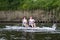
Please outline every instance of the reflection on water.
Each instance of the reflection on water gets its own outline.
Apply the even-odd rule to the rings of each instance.
[[[60,38],[60,34],[39,34],[41,35],[37,34],[35,37],[36,40],[59,40]],[[37,36],[39,37],[36,37]]]
[[[3,37],[1,38],[0,39],[1,40],[7,40]]]
[[[0,31],[0,40],[59,40],[60,38],[60,34],[56,33],[58,34],[53,33],[55,34],[47,33],[29,33],[23,32],[11,31],[10,32],[6,31],[2,31],[1,33]]]

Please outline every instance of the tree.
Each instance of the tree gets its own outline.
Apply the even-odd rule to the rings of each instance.
[[[46,9],[50,10],[54,9],[58,7],[60,8],[60,0],[0,0],[0,10],[30,10],[34,9],[32,10],[41,9],[45,9],[46,11]]]

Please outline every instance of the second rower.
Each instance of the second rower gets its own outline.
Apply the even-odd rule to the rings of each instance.
[[[32,15],[29,20],[29,26],[32,27],[36,27],[35,21],[32,17]]]

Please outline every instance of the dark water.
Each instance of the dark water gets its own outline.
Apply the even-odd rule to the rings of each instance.
[[[0,31],[0,40],[60,40],[60,33],[40,33],[42,32],[38,33],[40,32],[36,33],[31,33],[23,32],[11,31]],[[49,25],[48,24],[48,23],[45,24],[41,23],[43,24],[38,24],[36,25],[41,27],[44,26],[51,26],[50,27],[54,24],[53,23],[49,23]],[[60,26],[58,22],[57,25],[57,29],[60,29],[60,27],[58,26]],[[4,25],[3,24],[3,26],[4,26]]]
[[[60,40],[60,34],[56,33],[58,34],[45,33],[30,33],[22,32],[12,31],[8,32],[10,31],[2,31],[4,32],[0,32],[0,38],[2,38],[8,40]]]

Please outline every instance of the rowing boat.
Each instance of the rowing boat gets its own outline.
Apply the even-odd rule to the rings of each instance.
[[[30,32],[46,32],[55,31],[56,29],[56,24],[52,24],[54,25],[51,27],[44,27],[46,26],[38,27],[28,27],[16,26],[5,26],[7,27],[2,29],[6,30],[10,30],[13,31],[11,30],[17,31],[15,30],[19,31]]]

